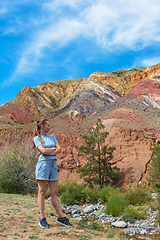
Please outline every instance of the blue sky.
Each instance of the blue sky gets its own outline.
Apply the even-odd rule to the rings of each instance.
[[[16,98],[17,93],[25,86],[29,86],[33,87],[42,83],[55,80],[80,78],[89,76],[94,72],[99,71],[108,73],[115,70],[147,67],[160,63],[160,0],[136,0],[132,1],[124,0],[50,0],[0,0],[0,105],[1,105]]]

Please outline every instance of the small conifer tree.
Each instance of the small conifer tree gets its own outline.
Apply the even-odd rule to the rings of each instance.
[[[149,165],[148,170],[149,177],[147,179],[151,185],[152,187],[155,191],[160,193],[160,145],[157,143],[153,151],[151,158],[152,161],[151,162]]]
[[[151,185],[154,190],[158,193],[158,200],[157,198],[158,208],[159,212],[157,220],[160,225],[160,145],[157,143],[152,153],[151,162],[149,165],[148,171],[149,177],[147,179]]]
[[[102,131],[105,127],[100,119],[97,120],[95,128],[91,127],[89,132],[90,136],[84,135],[83,137],[85,140],[85,145],[83,145],[79,147],[75,147],[79,149],[80,152],[87,154],[87,159],[86,157],[87,162],[86,166],[82,167],[77,170],[78,173],[80,173],[80,177],[92,187],[94,185],[92,184],[97,184],[102,188],[105,183],[108,184],[111,180],[115,180],[119,175],[119,168],[117,168],[116,163],[117,162],[111,161],[113,158],[113,152],[115,149],[115,147],[109,147],[107,148],[104,143],[107,136],[108,136],[108,132],[102,132]]]
[[[56,107],[56,102],[55,98],[50,95],[49,98],[51,101],[53,107]]]

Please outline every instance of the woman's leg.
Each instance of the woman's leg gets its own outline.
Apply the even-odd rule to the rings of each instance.
[[[38,180],[38,203],[40,211],[41,218],[44,218],[45,216],[44,212],[44,208],[45,204],[44,204],[46,189],[47,181],[45,180]]]
[[[52,204],[55,209],[57,213],[59,218],[64,218],[65,216],[62,211],[61,208],[58,198],[58,180],[54,181],[49,181],[48,183],[50,191],[51,196],[51,200]]]

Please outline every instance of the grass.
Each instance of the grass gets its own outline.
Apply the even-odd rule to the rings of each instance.
[[[77,79],[72,79],[60,80],[56,81],[56,83],[60,83],[64,85],[66,87],[68,87],[69,84],[74,83],[79,83],[79,84],[85,79],[83,78],[79,78]]]
[[[38,223],[40,216],[36,196],[26,195],[9,194],[1,193],[0,196],[0,239],[10,238],[14,235],[16,237],[23,235],[27,238],[34,239],[54,239],[60,239],[57,238],[65,235],[65,239],[78,239],[89,239],[112,239],[114,240],[119,239],[123,239],[115,230],[107,232],[106,230],[106,226],[99,220],[92,218],[86,220],[80,221],[74,218],[70,220],[74,227],[67,230],[55,224],[57,218],[57,214],[51,204],[51,202],[46,199],[45,204],[47,221],[49,222],[51,228],[43,230],[39,227]],[[70,204],[75,204],[94,203],[100,201],[107,206],[102,209],[102,211],[115,217],[122,216],[123,220],[129,222],[133,222],[137,219],[145,219],[147,210],[151,205],[150,197],[151,193],[143,184],[134,187],[133,189],[129,188],[125,190],[116,188],[109,185],[100,190],[98,187],[91,188],[87,185],[78,183],[73,179],[67,179],[67,181],[59,185],[60,196],[63,203]]]
[[[47,215],[47,220],[50,225],[50,229],[43,229],[39,227],[38,223],[40,216],[36,197],[23,195],[11,194],[0,193],[0,240],[11,239],[35,239],[42,240],[46,239],[49,240],[53,239],[56,240],[61,239],[70,240],[70,239],[74,240],[78,240],[82,239],[91,240],[105,239],[110,240],[122,240],[121,236],[115,231],[109,233],[105,228],[103,232],[100,224],[96,223],[88,227],[84,227],[79,225],[79,221],[75,219],[70,220],[74,227],[72,228],[66,228],[59,225],[55,223],[57,218],[57,215],[54,209],[51,205],[51,202],[47,200],[45,202],[45,208]]]

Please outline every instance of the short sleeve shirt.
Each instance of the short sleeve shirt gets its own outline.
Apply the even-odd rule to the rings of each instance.
[[[43,135],[40,137],[44,140],[44,144],[42,141],[39,136],[34,137],[33,141],[34,141],[35,146],[38,147],[39,145],[43,145],[44,147],[49,148],[55,147],[55,144],[58,143],[58,142],[55,137],[54,135]],[[44,155],[38,150],[40,154],[39,159],[39,161],[49,160],[52,159],[56,159],[56,155],[52,155],[48,156],[49,155]]]

